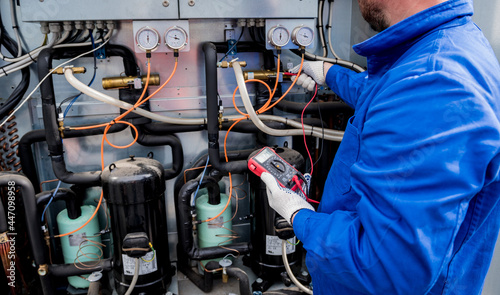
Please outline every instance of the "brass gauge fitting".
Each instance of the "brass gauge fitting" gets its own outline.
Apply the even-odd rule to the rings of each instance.
[[[71,67],[72,70],[74,74],[82,74],[86,72],[86,68],[84,67]],[[51,69],[51,70],[53,74],[63,75],[64,73],[64,69],[63,67],[59,67],[54,70],[55,69]]]
[[[217,63],[217,66],[223,68],[227,68],[232,67],[232,62],[224,61]],[[247,66],[247,62],[245,61],[239,61],[241,62],[237,62],[239,63],[241,67],[245,67]]]
[[[256,79],[264,81],[268,81],[276,79],[276,71],[266,70],[258,70],[256,71],[245,71],[243,72],[245,81],[246,80],[252,79]],[[284,81],[291,81],[292,76],[284,75],[280,72],[280,78]]]
[[[102,87],[107,90],[111,89],[115,89],[128,88],[136,83],[136,79],[140,79],[136,76],[122,76],[118,77],[108,77],[102,79]],[[149,86],[156,86],[160,85],[160,74],[151,74],[149,81]],[[140,78],[142,86],[146,83],[147,75],[142,75]]]

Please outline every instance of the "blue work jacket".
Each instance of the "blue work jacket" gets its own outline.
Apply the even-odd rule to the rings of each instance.
[[[335,65],[328,71],[326,82],[343,100],[356,110],[349,122],[329,174],[318,211],[302,210],[296,214],[293,225],[295,232],[307,251],[306,263],[313,279],[314,294],[479,294],[491,260],[500,225],[500,181],[500,67],[490,46],[478,27],[472,21],[473,8],[471,0],[449,0],[403,20],[364,42],[353,47],[356,52],[367,57],[368,71],[358,74]]]

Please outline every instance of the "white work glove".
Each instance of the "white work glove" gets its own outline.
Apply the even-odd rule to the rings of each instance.
[[[314,208],[303,198],[295,192],[287,188],[281,187],[275,178],[270,174],[264,171],[261,176],[261,180],[266,184],[267,190],[268,200],[270,207],[274,209],[274,210],[291,224],[291,218],[293,214],[299,210],[304,209],[314,210]]]
[[[301,86],[309,90],[309,91],[313,91],[315,87],[315,84],[321,85],[325,84],[324,61],[310,61],[308,62],[304,62],[301,73],[297,80],[296,84]],[[300,66],[301,65],[297,65],[288,72],[294,73],[298,73]]]

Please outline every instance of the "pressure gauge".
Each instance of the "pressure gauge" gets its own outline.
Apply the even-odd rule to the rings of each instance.
[[[286,45],[289,42],[290,38],[290,34],[288,30],[284,27],[280,25],[278,25],[271,28],[268,33],[268,42],[272,45],[278,47],[282,47]]]
[[[292,37],[292,42],[297,45],[300,46],[306,47],[312,44],[313,40],[314,34],[313,30],[309,27],[301,25],[301,26],[296,27],[292,32],[291,39]]]
[[[187,45],[188,39],[188,37],[186,32],[183,28],[176,26],[175,26],[168,28],[165,34],[165,44],[171,49],[175,50],[179,50],[183,48]]]
[[[154,29],[147,26],[142,28],[137,32],[136,36],[136,40],[138,47],[145,51],[153,51],[157,49],[159,45],[160,41],[160,36],[158,32]]]

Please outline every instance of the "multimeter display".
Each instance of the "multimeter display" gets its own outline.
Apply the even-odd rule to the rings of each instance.
[[[281,186],[296,190],[296,184],[293,179],[295,175],[302,184],[302,177],[301,173],[288,163],[284,160],[269,147],[265,147],[249,160],[248,164],[248,168],[255,174],[260,177],[263,172],[267,172],[274,176],[280,184]]]

